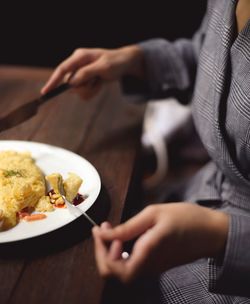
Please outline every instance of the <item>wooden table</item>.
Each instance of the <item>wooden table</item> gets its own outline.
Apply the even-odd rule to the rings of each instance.
[[[114,83],[110,85],[90,102],[84,102],[75,94],[68,92],[57,97],[42,106],[36,116],[16,127],[5,131],[0,134],[0,140],[20,140],[40,142],[62,147],[78,154],[90,161],[96,168],[101,176],[102,184],[102,190],[97,200],[88,213],[100,223],[107,218],[114,225],[119,223],[124,215],[125,206],[129,206],[129,199],[133,194],[131,185],[135,185],[136,160],[138,155],[141,124],[143,112],[143,106],[128,104],[121,95],[118,84]],[[99,276],[95,265],[91,227],[87,221],[82,217],[58,230],[45,235],[28,240],[0,246],[0,304],[23,303],[29,304],[60,303],[101,303],[104,283]],[[51,73],[50,69],[0,66],[0,116],[4,116],[12,109],[38,96],[41,86]]]

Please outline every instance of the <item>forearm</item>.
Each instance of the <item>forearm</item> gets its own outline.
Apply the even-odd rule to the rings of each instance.
[[[129,58],[131,58],[127,60],[128,64],[123,76],[127,75],[139,78],[143,80],[145,80],[145,60],[143,50],[137,45],[131,45],[123,47],[119,49],[124,53],[125,57]]]
[[[210,244],[208,244],[206,257],[207,256],[208,257],[215,258],[223,254],[224,252],[227,241],[229,226],[229,216],[225,213],[219,211],[206,208],[207,209],[208,223],[208,240]]]
[[[170,260],[172,259],[173,264],[169,263],[169,268],[194,261],[201,258],[214,258],[223,255],[227,241],[229,225],[229,218],[228,214],[192,203],[179,203],[177,204],[167,204],[170,208],[166,209],[167,212],[171,214],[171,221],[176,222],[171,224],[176,227],[175,229],[178,233],[175,240],[171,246],[175,247],[175,251],[170,254]],[[183,255],[182,248],[186,248],[185,255]],[[175,208],[175,212],[172,212],[171,208]],[[176,212],[176,218],[174,217]]]

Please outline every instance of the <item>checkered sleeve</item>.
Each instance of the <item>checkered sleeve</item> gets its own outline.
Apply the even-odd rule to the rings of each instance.
[[[249,286],[250,278],[250,216],[242,215],[230,215],[230,223],[227,243],[223,257],[213,259],[209,259],[208,267],[209,279],[209,291],[216,293],[227,294],[250,297],[250,290]]]
[[[189,96],[192,91],[195,77],[197,58],[195,55],[192,42],[186,39],[181,39],[172,43],[163,39],[153,39],[148,41],[142,42],[139,45],[142,49],[144,53],[147,82],[149,86],[149,91],[152,97],[163,97],[170,95],[176,96],[178,94]]]

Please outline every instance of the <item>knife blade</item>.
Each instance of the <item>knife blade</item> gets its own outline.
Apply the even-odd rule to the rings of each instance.
[[[14,110],[2,118],[0,118],[0,132],[9,129],[18,125],[34,116],[38,111],[39,107],[46,102],[56,96],[62,93],[70,88],[70,86],[68,83],[64,83],[47,93],[33,100],[28,102]]]

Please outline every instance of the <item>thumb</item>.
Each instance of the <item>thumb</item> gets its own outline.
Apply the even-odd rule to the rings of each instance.
[[[150,210],[149,212],[149,208],[145,208],[144,210],[126,222],[114,228],[110,229],[101,230],[100,232],[103,239],[109,241],[111,241],[115,239],[118,239],[122,241],[127,241],[136,237],[140,235],[153,226],[154,222],[154,215]]]

